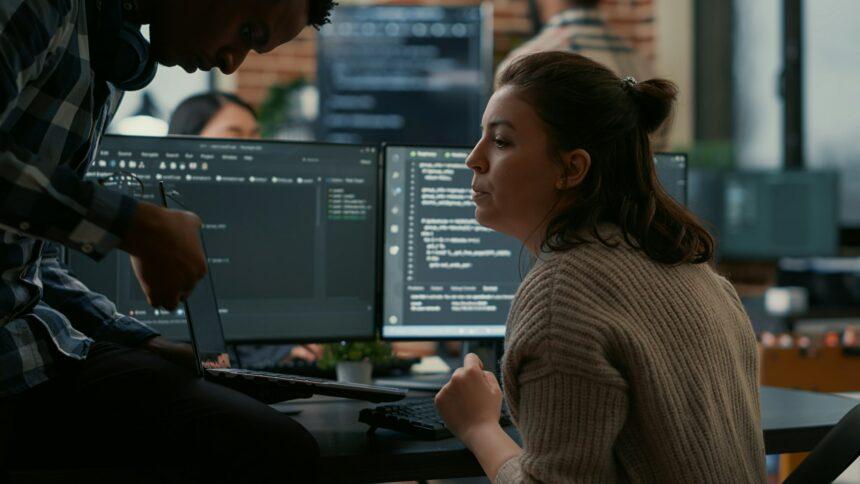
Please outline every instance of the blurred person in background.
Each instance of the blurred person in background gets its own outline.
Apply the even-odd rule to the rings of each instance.
[[[191,96],[180,103],[170,117],[168,135],[186,135],[219,138],[261,139],[261,131],[256,112],[252,106],[237,96],[229,93],[221,92],[208,92]]]
[[[620,36],[611,27],[598,7],[600,0],[530,0],[536,32],[535,36],[514,50],[499,64],[497,72],[501,73],[513,60],[532,53],[552,51],[564,51],[576,53],[589,58],[605,66],[620,77],[631,76],[637,79],[647,79],[651,77],[653,69],[637,50],[625,39]]]
[[[515,60],[527,55],[540,52],[561,51],[576,53],[602,64],[620,77],[630,77],[641,80],[653,78],[655,69],[627,39],[621,37],[609,24],[598,6],[601,0],[529,0],[536,36],[510,52],[495,71],[499,74]],[[666,149],[672,120],[668,121],[651,135],[653,148],[657,151]]]

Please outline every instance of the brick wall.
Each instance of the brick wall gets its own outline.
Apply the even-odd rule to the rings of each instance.
[[[315,44],[316,30],[307,27],[298,38],[263,56],[252,52],[235,76],[237,95],[258,106],[265,98],[270,86],[289,82],[299,78],[314,80],[316,73]],[[655,59],[654,0],[603,0],[601,6],[608,20],[620,35],[628,39],[650,59]],[[513,48],[531,35],[531,24],[528,17],[528,0],[494,0],[494,49],[497,62]],[[398,0],[391,1],[361,2],[374,3],[453,5],[474,4],[472,0]],[[344,5],[350,2],[342,1]]]

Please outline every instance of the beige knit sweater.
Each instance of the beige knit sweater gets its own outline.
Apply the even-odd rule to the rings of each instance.
[[[731,284],[704,264],[671,267],[653,262],[642,253],[623,244],[613,249],[596,242],[561,253],[542,256],[520,287],[509,316],[503,370],[505,397],[523,441],[523,453],[502,465],[497,477],[498,482],[565,482],[743,483],[764,481],[764,448],[760,423],[756,342],[751,324]],[[602,235],[619,233],[611,226]]]

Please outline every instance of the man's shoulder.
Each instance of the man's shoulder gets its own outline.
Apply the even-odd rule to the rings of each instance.
[[[74,28],[78,18],[78,14],[83,8],[83,0],[3,0],[0,4],[0,40],[32,53],[51,46],[55,37],[63,32],[67,32],[69,28]]]
[[[78,9],[83,0],[4,0],[0,5],[0,24],[4,25],[14,22],[20,21],[29,17],[33,17],[48,22],[54,19],[63,19]]]

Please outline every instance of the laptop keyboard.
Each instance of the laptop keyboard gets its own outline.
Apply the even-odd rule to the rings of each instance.
[[[318,366],[316,362],[311,362],[296,358],[272,366],[250,367],[248,369],[271,373],[324,378],[331,379],[336,379],[336,374],[335,368],[322,368]],[[396,358],[381,364],[374,364],[373,373],[373,378],[390,377],[409,376],[411,367],[415,364],[420,362],[420,358]]]
[[[245,369],[232,369],[218,369],[219,372],[241,375],[253,376],[271,378],[281,380],[285,380],[297,382],[318,383],[325,383],[333,381],[319,378],[304,376],[289,375],[277,373]]]

